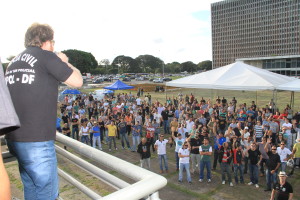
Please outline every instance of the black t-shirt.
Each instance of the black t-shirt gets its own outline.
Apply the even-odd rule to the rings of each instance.
[[[162,111],[161,113],[163,120],[168,120],[169,111],[168,110],[164,111],[166,110]]]
[[[150,158],[151,156],[150,148],[151,144],[148,140],[144,145],[141,141],[139,145],[138,144],[138,149],[137,151],[140,155],[141,159],[143,159]]]
[[[250,164],[255,165],[257,164],[260,158],[259,157],[261,154],[259,150],[257,149],[254,151],[250,149],[248,151],[249,157],[248,157],[250,161]]]
[[[276,153],[277,154],[273,154],[273,153],[269,151],[267,154],[269,158],[267,162],[267,166],[269,170],[274,170],[279,162],[279,164],[281,163],[280,156]]]
[[[76,117],[71,119],[72,123],[77,123],[78,121],[78,119]],[[78,128],[78,124],[74,124],[76,125],[72,125],[73,128]]]
[[[62,117],[63,123],[68,123],[69,121],[69,116],[67,115],[63,116]]]
[[[191,138],[190,143],[192,150],[191,148],[191,153],[194,154],[199,154],[199,146],[203,145],[202,144],[202,140],[200,138],[196,139],[197,138]],[[193,149],[194,146],[198,146],[198,148],[195,148]]]
[[[29,47],[14,58],[9,65],[5,76],[15,109],[20,120],[21,127],[6,136],[8,140],[20,142],[35,142],[55,140],[56,130],[57,104],[58,92],[58,84],[65,81],[69,78],[73,71],[68,65],[61,60],[57,55],[52,52],[44,50],[38,47]]]
[[[285,184],[281,186],[280,187],[280,183],[277,183],[275,184],[273,189],[275,190],[275,196],[274,200],[288,200],[289,198],[289,193],[293,193],[293,189],[291,185],[287,182],[285,182]]]
[[[70,134],[71,133],[67,131],[70,131],[70,129],[68,126],[67,128],[63,127],[62,130],[67,132],[66,133],[66,134]]]

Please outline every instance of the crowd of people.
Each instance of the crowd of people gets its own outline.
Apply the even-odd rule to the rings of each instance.
[[[199,182],[203,182],[205,178],[204,171],[205,169],[207,182],[212,182],[211,170],[216,170],[219,162],[222,177],[222,184],[228,183],[231,187],[235,184],[244,184],[246,180],[246,174],[250,174],[248,185],[253,185],[259,189],[259,177],[266,177],[265,191],[275,190],[278,196],[282,191],[277,187],[279,173],[283,176],[292,176],[295,168],[299,166],[300,150],[300,139],[299,112],[293,115],[291,109],[288,105],[280,113],[272,99],[266,107],[258,108],[253,100],[249,106],[244,103],[238,104],[237,99],[233,98],[230,102],[223,98],[218,97],[215,101],[202,99],[198,100],[193,94],[187,95],[180,93],[174,98],[169,97],[165,103],[152,99],[149,93],[142,96],[139,92],[137,96],[131,93],[120,93],[114,96],[106,96],[101,100],[94,99],[92,95],[65,96],[64,101],[60,106],[61,114],[61,119],[58,117],[57,129],[63,133],[75,139],[102,150],[103,145],[108,145],[108,150],[112,151],[112,142],[116,151],[116,138],[121,140],[122,149],[127,149],[140,154],[141,167],[150,168],[150,162],[151,152],[157,152],[159,161],[160,173],[168,172],[168,160],[165,148],[175,146],[176,169],[179,173],[178,181],[183,182],[183,174],[185,170],[188,183],[192,183],[191,174],[199,173]],[[287,164],[292,168],[287,175]],[[60,119],[64,125],[61,130],[60,126]],[[130,136],[133,142],[129,141]]]

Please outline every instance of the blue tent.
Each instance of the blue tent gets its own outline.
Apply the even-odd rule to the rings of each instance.
[[[119,80],[116,81],[116,82],[111,85],[104,87],[104,89],[115,90],[122,90],[135,88],[132,86],[130,86],[126,84]]]
[[[79,90],[75,89],[67,89],[63,91],[62,94],[81,94],[81,92]]]

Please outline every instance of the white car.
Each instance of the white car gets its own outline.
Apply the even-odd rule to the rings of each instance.
[[[163,79],[161,78],[156,78],[158,79],[154,79],[153,82],[156,83],[163,83]]]

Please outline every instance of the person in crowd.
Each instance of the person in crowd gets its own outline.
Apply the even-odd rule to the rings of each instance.
[[[86,143],[88,146],[89,140],[90,129],[87,125],[87,123],[85,120],[82,124],[82,125],[80,129],[81,135],[80,133],[81,137],[81,141],[82,143]]]
[[[178,152],[179,160],[179,176],[178,181],[181,182],[182,182],[183,176],[183,170],[185,169],[187,177],[187,180],[190,185],[192,182],[191,178],[189,165],[190,155],[190,144],[188,142],[184,142],[182,146],[179,150]]]
[[[151,121],[150,123],[149,121],[148,126],[145,127],[146,131],[146,135],[147,141],[149,141],[152,147],[153,151],[154,152],[155,152],[154,141],[154,136],[155,128],[153,127]]]
[[[76,117],[76,113],[73,113],[71,121],[72,127],[72,138],[78,140],[79,142],[79,120],[77,115]]]
[[[142,168],[146,168],[146,169],[150,170],[150,159],[151,155],[150,148],[151,144],[144,136],[138,146],[137,151],[140,155],[140,163]]]
[[[209,140],[206,136],[203,141],[203,143],[199,148],[199,152],[201,157],[200,160],[200,173],[199,182],[203,182],[204,176],[204,170],[206,167],[207,175],[207,182],[210,183],[211,181],[211,164],[212,148],[210,144],[209,146]]]
[[[172,137],[175,143],[175,151],[176,167],[176,171],[180,170],[179,169],[179,159],[178,152],[180,148],[182,148],[183,143],[184,145],[185,139],[183,139],[181,134],[179,133],[178,133],[176,138],[174,131],[172,131]]]
[[[101,138],[100,134],[101,136],[100,132],[100,130],[101,132],[100,127],[97,121],[94,121],[94,125],[93,125],[91,133],[92,131],[93,135],[93,145],[92,143],[93,148],[96,148],[96,145],[98,145],[99,150],[102,150],[101,140],[100,136]]]
[[[192,174],[197,173],[195,172],[199,170],[200,160],[199,148],[202,144],[202,141],[199,136],[199,133],[196,133],[196,130],[195,132],[191,132],[189,137],[188,137],[187,141],[190,142],[191,148],[191,160],[192,164],[191,169]]]
[[[22,126],[6,135],[6,138],[9,150],[18,160],[21,178],[24,186],[24,196],[25,200],[45,199],[49,200],[53,200],[58,197],[59,183],[57,169],[57,161],[54,143],[56,133],[54,124],[57,116],[57,110],[58,88],[59,82],[63,82],[72,87],[82,87],[83,81],[80,71],[70,64],[66,55],[62,53],[54,54],[54,32],[50,25],[34,23],[27,30],[25,36],[25,50],[16,56],[11,62],[7,68],[6,73],[6,78],[14,77],[17,80],[27,75],[28,79],[21,81],[7,82],[8,87],[13,103]],[[33,72],[27,72],[28,69],[33,70]],[[40,178],[42,177],[50,177],[48,178]]]
[[[106,125],[107,130],[108,129],[109,145],[109,151],[111,151],[112,142],[113,142],[115,150],[117,150],[116,141],[116,139],[115,139],[117,135],[117,128],[114,121],[111,121],[110,124]]]
[[[132,150],[131,148],[132,152],[138,151],[137,150],[137,145],[139,144],[140,138],[140,133],[142,130],[142,126],[138,123],[140,122],[136,122],[135,125],[132,126]]]
[[[271,191],[272,185],[273,183],[273,187],[277,182],[277,173],[281,163],[280,158],[280,157],[277,152],[277,147],[273,145],[271,148],[271,151],[269,147],[272,142],[272,140],[273,139],[269,138],[266,143],[264,148],[269,158],[267,163],[266,164],[267,167],[266,172],[266,178],[267,188],[263,191]]]
[[[230,165],[232,158],[232,152],[230,148],[229,149],[229,144],[226,142],[224,142],[219,151],[219,161],[221,168],[222,178],[222,182],[223,186],[226,182],[225,173],[227,174],[228,181],[230,186],[232,187],[233,185],[232,181]]]
[[[292,176],[294,173],[295,168],[298,163],[299,166],[300,160],[300,138],[297,138],[297,143],[294,144],[292,153],[293,157],[294,164],[291,171],[288,175],[288,176]]]
[[[286,181],[287,177],[286,173],[281,171],[278,175],[279,179],[279,182],[274,185],[271,195],[270,200],[292,200],[293,198],[293,188],[291,184]]]
[[[224,142],[226,142],[226,138],[222,135],[224,134],[220,132],[220,133],[215,135],[214,138],[214,161],[212,170],[216,170],[219,156],[219,151]]]
[[[260,152],[257,147],[257,145],[256,143],[252,143],[250,146],[250,149],[248,149],[248,156],[249,164],[250,182],[249,181],[248,185],[255,185],[256,188],[259,188],[258,181],[258,167],[262,159],[261,153]]]
[[[263,134],[264,136],[263,128],[261,124],[261,121],[257,121],[256,125],[254,127],[254,137],[253,137],[255,142],[258,143],[256,142],[261,142],[262,140]]]
[[[162,133],[159,138],[160,139],[156,141],[154,145],[155,145],[155,149],[157,150],[158,157],[160,169],[160,173],[163,173],[165,167],[165,172],[168,173],[168,160],[166,152],[166,149],[168,141],[167,139],[164,139],[164,135]],[[164,169],[163,167],[164,164]]]
[[[241,184],[244,184],[244,163],[243,165],[244,157],[245,157],[244,154],[241,144],[237,143],[236,145],[233,145],[233,160],[234,174],[235,182],[237,185],[240,181]],[[239,174],[239,179],[238,177]]]
[[[287,162],[292,155],[292,153],[289,149],[285,147],[285,143],[283,140],[280,144],[280,147],[277,147],[277,153],[279,154],[281,162],[281,171],[285,172],[286,170],[286,168]]]
[[[119,134],[120,132],[121,141],[122,149],[125,149],[125,145],[124,143],[126,142],[128,150],[129,148],[130,150],[130,145],[128,139],[128,135],[126,133],[126,128],[127,124],[122,117],[120,120],[120,123],[118,124]]]
[[[261,162],[260,163],[260,177],[264,176],[265,172],[264,171],[264,165],[268,163],[269,159],[269,155],[268,157],[267,152],[271,151],[271,145],[269,144],[267,144],[267,138],[265,137],[263,137],[261,142],[258,143],[258,148],[261,154],[262,158]],[[267,145],[268,149],[268,151],[265,150],[265,146]]]

